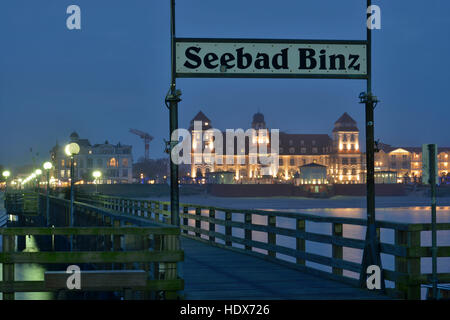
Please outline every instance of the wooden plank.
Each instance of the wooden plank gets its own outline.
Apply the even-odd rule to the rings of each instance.
[[[107,290],[111,288],[123,288],[144,287],[147,280],[147,273],[143,270],[97,270],[93,271],[80,271],[80,290],[89,289],[103,289]],[[63,289],[67,289],[67,278],[73,274],[69,274],[64,271],[48,271],[44,273],[44,281],[47,288],[58,290]]]
[[[124,235],[128,234],[133,235],[147,235],[151,234],[170,235],[179,235],[180,231],[179,228],[170,226],[166,227],[133,227],[128,227],[58,227],[54,228],[32,227],[22,227],[0,228],[0,235],[105,235],[109,234],[114,235]]]
[[[71,252],[28,252],[0,253],[0,262],[5,263],[89,263],[121,263],[144,262],[176,262],[183,261],[184,257],[183,251],[179,250],[174,251],[142,252],[91,252],[87,251]]]
[[[51,288],[47,288],[44,281],[16,281],[10,284],[7,284],[3,282],[0,282],[0,291],[28,292],[50,292],[55,290]],[[144,287],[138,286],[131,289],[138,290],[149,290],[153,291],[168,290],[183,290],[184,286],[184,279],[177,279],[173,280],[147,280]],[[123,287],[110,287],[109,290],[119,291]],[[85,288],[86,291],[98,291],[89,288]]]

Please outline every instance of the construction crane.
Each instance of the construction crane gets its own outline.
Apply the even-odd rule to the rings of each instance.
[[[149,144],[154,138],[154,137],[147,133],[139,130],[134,129],[130,129],[129,131],[134,134],[138,136],[144,140],[145,146],[145,159],[146,161],[149,160]]]

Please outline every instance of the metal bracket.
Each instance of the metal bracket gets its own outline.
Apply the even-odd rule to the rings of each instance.
[[[380,102],[377,97],[372,95],[371,93],[369,94],[365,92],[361,92],[359,95],[360,102],[359,103],[363,104],[372,103],[373,107],[374,110],[377,105],[379,101]]]
[[[170,154],[171,150],[180,142],[178,141],[168,141],[164,139],[165,148],[164,151],[165,153]]]
[[[374,148],[375,152],[380,152],[379,144],[380,140],[379,139],[374,142],[375,144]]]

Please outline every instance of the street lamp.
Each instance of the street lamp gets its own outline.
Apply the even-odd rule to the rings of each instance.
[[[70,143],[65,146],[65,151],[66,155],[70,157],[71,161],[71,165],[70,176],[71,180],[70,187],[70,225],[73,226],[74,224],[74,214],[73,210],[74,194],[74,156],[78,154],[80,152],[80,148],[78,144],[74,142]]]
[[[96,171],[93,172],[93,177],[95,178],[96,192],[97,194],[98,192],[98,178],[100,178],[102,174],[101,171],[96,170]]]
[[[52,163],[50,162],[45,162],[43,165],[43,167],[46,171],[46,179],[47,183],[46,188],[46,216],[47,226],[51,225],[50,224],[49,219],[50,219],[49,214],[49,187],[50,187],[49,183],[50,171],[52,167]]]
[[[6,196],[7,189],[7,185],[9,176],[11,175],[10,171],[6,170],[2,172],[2,174],[5,179],[5,194]]]

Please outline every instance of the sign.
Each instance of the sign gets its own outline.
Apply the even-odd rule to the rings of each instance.
[[[239,78],[328,78],[367,79],[367,48],[366,41],[286,40],[238,39],[202,39],[176,38],[176,77]]]
[[[434,148],[431,148],[433,152],[431,156],[432,157],[430,160],[430,154],[429,147],[433,146],[430,144],[423,144],[422,147],[422,184],[430,184],[431,169],[431,165],[435,165],[436,184],[439,180],[438,171],[437,150],[437,146],[438,145],[434,144]]]

